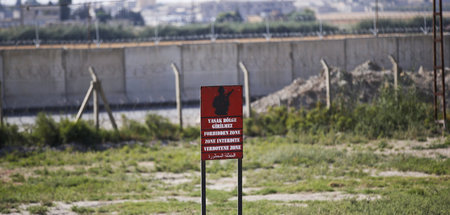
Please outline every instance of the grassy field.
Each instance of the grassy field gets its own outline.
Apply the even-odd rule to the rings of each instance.
[[[311,141],[312,137],[308,135],[295,135],[247,138],[244,144],[244,214],[450,214],[450,138],[434,138],[415,140],[400,140],[386,139],[368,140],[360,136],[341,137],[339,133],[330,133],[319,141]],[[90,214],[199,214],[201,209],[200,200],[200,147],[198,141],[131,143],[103,150],[78,151],[71,148],[64,150],[45,149],[26,153],[11,153],[0,157],[0,213],[41,214],[57,213]],[[209,214],[236,214],[236,160],[207,161],[207,209]]]

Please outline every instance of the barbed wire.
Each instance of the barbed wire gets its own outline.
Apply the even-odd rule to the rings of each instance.
[[[184,41],[207,40],[211,39],[211,34],[201,34],[199,35],[173,36],[167,36],[124,39],[126,38],[110,39],[102,39],[101,43],[132,43],[153,42],[157,40],[160,42],[163,41]],[[405,27],[401,28],[379,28],[379,34],[405,34],[424,33],[422,27]],[[219,40],[222,39],[246,39],[265,38],[267,33],[243,33],[241,34],[215,34],[215,39]],[[293,32],[275,33],[271,33],[271,38],[294,38],[311,37],[318,36],[318,30],[313,32]],[[323,36],[355,35],[363,35],[372,34],[371,29],[362,29],[360,30],[347,30],[327,31],[323,31]],[[94,40],[41,40],[41,45],[56,45],[85,44],[94,43]],[[12,40],[10,41],[0,41],[0,46],[11,46],[32,45],[36,44],[34,40]],[[450,33],[450,29],[444,29],[444,33]]]

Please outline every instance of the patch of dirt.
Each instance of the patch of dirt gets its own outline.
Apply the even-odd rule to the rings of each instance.
[[[432,177],[435,175],[425,174],[427,173],[409,171],[405,172],[395,171],[384,171],[380,172],[375,172],[370,176],[383,177],[396,177],[394,176],[403,177]]]
[[[201,203],[201,197],[175,196],[169,196],[167,197],[159,197],[154,199],[140,200],[123,200],[101,201],[85,201],[69,203],[59,202],[53,202],[54,206],[49,208],[47,215],[77,215],[77,213],[73,212],[72,209],[73,206],[91,208],[96,208],[109,205],[125,203],[129,202],[134,203],[149,202],[166,201],[170,201],[174,200],[182,202],[192,202]],[[27,215],[30,213],[27,211],[27,207],[41,205],[38,203],[34,203],[32,204],[24,204],[19,207],[21,211],[20,213],[10,213],[13,215]],[[208,205],[208,200],[207,203]]]
[[[379,93],[379,87],[384,86],[393,85],[394,81],[393,72],[390,70],[383,70],[374,62],[368,61],[358,66],[353,71],[349,72],[342,71],[338,68],[330,67],[330,79],[332,98],[335,102],[337,97],[344,102],[371,102]],[[268,95],[250,104],[256,112],[265,112],[271,107],[284,106],[296,108],[307,108],[314,107],[317,102],[326,103],[326,92],[325,77],[322,71],[321,75],[314,76],[306,80],[300,78],[295,80],[289,85],[278,91]],[[431,103],[433,89],[432,91],[433,72],[420,70],[419,72],[403,71],[399,73],[399,85],[405,90],[409,90],[415,87],[423,98],[428,98]],[[450,73],[447,72],[446,79],[447,81],[446,86],[450,84]],[[450,99],[450,93],[446,95]]]
[[[433,144],[443,143],[446,139],[436,138],[428,138],[426,141],[422,142],[415,140],[394,140],[387,143],[389,146],[382,149],[377,149],[377,153],[388,155],[399,155],[404,154],[419,157],[433,158],[450,157],[450,148],[425,149],[417,149],[417,147],[428,147]],[[378,141],[376,141],[369,144],[373,147],[377,147]]]
[[[319,193],[306,193],[284,194],[279,194],[257,195],[253,195],[243,196],[243,200],[248,201],[262,201],[260,200],[277,201],[287,202],[294,201],[337,201],[346,199],[367,200],[376,200],[382,197],[379,195],[352,194],[348,194],[340,192],[321,192]],[[234,197],[229,200],[236,200],[238,197]]]
[[[0,181],[3,182],[9,182],[11,181],[10,176],[10,175],[14,174],[14,170],[8,169],[7,169],[0,167]]]
[[[151,161],[146,161],[142,162],[138,162],[138,166],[144,167],[152,169],[155,167],[155,162]]]
[[[210,189],[226,191],[228,192],[237,189],[238,184],[237,183],[237,176],[235,175],[231,177],[227,177],[214,180],[208,180],[207,178],[207,188]],[[262,189],[263,188],[255,187],[243,187],[243,192],[245,193],[249,193],[258,191]],[[243,177],[243,185],[245,185],[246,179],[246,177]]]
[[[302,203],[280,203],[276,205],[280,205],[285,206],[296,207],[308,207],[308,204]]]
[[[162,181],[167,184],[173,185],[177,185],[191,182],[193,178],[200,175],[200,174],[196,172],[188,173],[179,173],[161,172],[158,172],[150,174],[149,175],[154,178]]]

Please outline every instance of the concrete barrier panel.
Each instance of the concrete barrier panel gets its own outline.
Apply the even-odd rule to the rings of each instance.
[[[428,35],[428,36],[403,37],[398,38],[399,53],[399,57],[398,59],[400,67],[407,70],[411,70],[418,71],[419,67],[422,66],[426,69],[432,70],[433,66],[433,48],[432,50],[433,43],[432,36]]]
[[[181,48],[178,46],[155,46],[153,47],[147,47],[125,48],[125,55],[126,77],[126,88],[127,96],[131,102],[136,103],[175,102],[175,77],[171,65],[172,62],[176,64],[179,69],[181,66]]]
[[[448,35],[446,36],[444,36],[444,53],[445,67],[450,67],[450,36]]]
[[[183,85],[182,96],[182,100],[200,100],[200,87],[208,85],[230,85],[239,83],[237,65],[237,45],[233,43],[221,43],[219,44],[206,44],[184,45],[182,47],[182,78],[181,78]]]
[[[379,37],[377,38],[356,38],[346,39],[346,56],[347,66],[346,70],[349,71],[353,70],[355,67],[363,63],[368,60],[370,60],[374,62],[383,68],[390,69],[392,66],[388,58],[388,55],[391,55],[397,59],[398,59],[397,46],[398,48],[397,38],[393,37]]]
[[[239,45],[239,60],[243,62],[249,71],[250,87],[251,96],[262,96],[276,91],[291,83],[293,79],[291,52],[291,44],[286,42],[267,42],[265,43],[248,43]]]
[[[345,69],[345,40],[322,40],[320,41],[309,41],[293,42],[292,47],[294,66],[293,70],[294,78],[299,78],[307,79],[312,76],[318,75],[323,68],[320,62],[321,58],[325,59],[330,66]]]
[[[61,56],[62,50],[50,49],[40,50],[21,50],[3,51],[4,85],[4,104],[5,108],[24,108],[47,107],[54,107],[66,104],[65,97],[65,79]]]
[[[123,53],[123,49],[91,49],[89,50],[67,50],[64,57],[67,73],[67,95],[71,104],[80,105],[90,85],[91,77],[87,67],[93,66],[97,74],[102,83],[103,88],[110,103],[115,104],[124,104],[128,102],[125,93],[124,57]]]

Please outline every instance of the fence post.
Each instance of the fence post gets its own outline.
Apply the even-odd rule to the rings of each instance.
[[[330,86],[330,69],[326,61],[322,58],[320,61],[323,67],[325,75],[326,80],[326,99],[327,109],[330,109],[331,105],[332,95],[331,97]]]
[[[249,73],[247,69],[243,63],[241,62],[239,62],[239,65],[244,74],[244,84],[245,92],[246,114],[247,117],[251,117],[251,109],[250,98],[249,81]]]
[[[2,83],[0,80],[0,126],[3,126],[3,102],[2,104],[3,100],[2,87]]]
[[[97,82],[93,81],[91,81],[91,83],[94,87],[93,96],[93,108],[94,122],[96,130],[100,129],[99,128],[99,109],[98,92],[98,86]]]
[[[91,75],[92,79],[94,83],[94,115],[95,113],[95,109],[97,109],[96,118],[97,124],[96,122],[97,129],[99,124],[98,117],[98,93],[101,96],[106,110],[110,119],[112,125],[115,130],[118,130],[118,128],[114,118],[108,102],[105,95],[102,87],[101,82],[98,78],[93,67],[89,67],[89,71]],[[96,97],[97,95],[97,99],[96,101]]]
[[[173,70],[175,77],[175,81],[176,99],[176,103],[178,116],[178,120],[180,128],[181,131],[183,129],[182,114],[182,108],[180,88],[180,73],[175,63],[172,63],[171,66]]]
[[[399,67],[397,62],[393,56],[392,55],[388,55],[388,57],[391,62],[393,66],[392,69],[394,77],[394,89],[397,90],[398,90],[398,79]]]
[[[87,105],[88,102],[91,96],[94,89],[94,85],[92,81],[91,80],[91,84],[84,98],[80,108],[78,112],[76,117],[76,121],[78,122],[82,116],[84,110]]]
[[[76,117],[76,121],[79,121],[88,102],[88,101],[92,94],[94,94],[94,120],[96,128],[97,130],[99,127],[99,108],[98,95],[99,97],[99,94],[103,101],[104,105],[109,117],[113,127],[116,131],[118,128],[113,116],[112,112],[101,85],[101,83],[96,74],[93,67],[89,67],[89,71],[91,75],[92,79],[91,84],[79,110]]]

